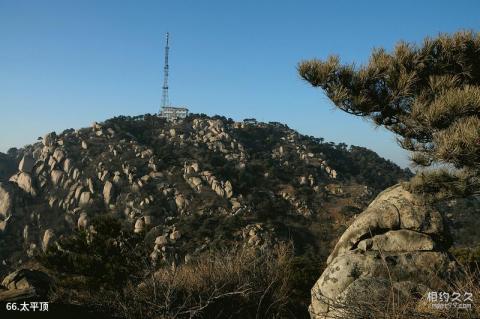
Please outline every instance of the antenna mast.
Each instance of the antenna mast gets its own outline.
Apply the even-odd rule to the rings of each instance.
[[[165,56],[164,65],[164,81],[162,89],[163,89],[162,96],[162,100],[161,104],[162,108],[167,107],[169,106],[168,89],[168,80],[169,66],[168,62],[169,46],[169,34],[167,31],[166,36]]]

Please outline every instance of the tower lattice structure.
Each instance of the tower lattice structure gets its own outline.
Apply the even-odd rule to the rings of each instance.
[[[165,56],[164,67],[164,81],[162,89],[162,95],[161,108],[168,107],[170,103],[169,104],[168,89],[168,82],[169,66],[168,62],[169,56],[169,34],[167,31],[166,36]]]

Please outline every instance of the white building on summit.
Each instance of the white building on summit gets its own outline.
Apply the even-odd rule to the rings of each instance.
[[[170,121],[178,119],[184,119],[188,116],[189,110],[186,108],[180,107],[176,107],[164,106],[160,112],[159,115],[160,117],[165,118]]]

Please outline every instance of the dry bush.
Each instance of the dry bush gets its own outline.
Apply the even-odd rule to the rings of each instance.
[[[123,294],[118,293],[114,296],[105,296],[101,303],[112,309],[120,310],[122,317],[129,318],[283,318],[296,318],[297,316],[289,311],[290,286],[292,274],[291,268],[292,250],[290,245],[281,244],[272,249],[261,251],[257,249],[241,247],[227,251],[213,252],[207,253],[187,264],[181,265],[176,268],[163,268],[157,271],[148,279],[137,286],[131,284],[127,286]]]
[[[451,308],[450,309],[438,310],[432,308],[431,303],[427,300],[425,296],[417,304],[415,309],[418,313],[430,315],[426,318],[439,318],[452,319],[456,318],[469,319],[480,318],[480,311],[478,299],[480,295],[480,269],[477,264],[476,269],[471,269],[471,267],[462,267],[464,275],[450,283],[449,289],[444,291],[450,293],[450,299],[453,292],[460,293],[461,297],[466,293],[471,293],[473,297],[470,310]],[[405,317],[397,317],[400,318],[407,318]]]

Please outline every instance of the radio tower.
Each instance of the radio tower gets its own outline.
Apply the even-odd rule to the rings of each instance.
[[[168,62],[169,46],[169,34],[167,31],[166,36],[165,56],[164,65],[164,81],[162,89],[163,89],[161,106],[162,108],[167,107],[169,106],[168,89],[168,78],[169,66]]]

